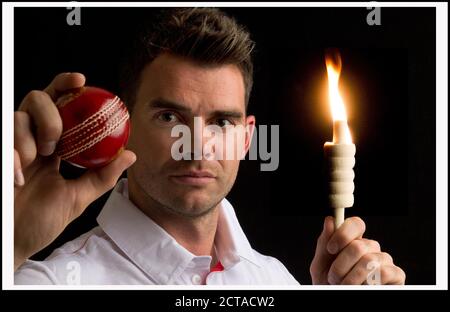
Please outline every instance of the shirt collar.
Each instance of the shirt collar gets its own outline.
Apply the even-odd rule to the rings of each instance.
[[[139,267],[157,282],[163,284],[169,284],[181,274],[195,258],[199,258],[177,243],[175,239],[133,204],[128,198],[128,184],[126,179],[122,179],[117,184],[96,220],[102,229],[121,250]],[[224,198],[219,207],[219,218],[215,240],[216,255],[226,270],[243,259],[259,267],[260,265],[238,221],[232,205]]]

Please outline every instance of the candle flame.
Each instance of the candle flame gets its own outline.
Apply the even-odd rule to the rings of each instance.
[[[338,51],[333,49],[326,52],[325,58],[328,77],[329,94],[329,98],[333,119],[335,121],[347,121],[347,116],[345,106],[339,91],[339,79],[342,67],[342,62],[341,57]]]
[[[350,132],[347,125],[347,115],[344,102],[339,91],[339,78],[341,73],[342,65],[341,57],[337,49],[327,49],[325,56],[325,61],[327,70],[329,99],[334,125],[334,142],[340,142],[351,143],[352,141]]]

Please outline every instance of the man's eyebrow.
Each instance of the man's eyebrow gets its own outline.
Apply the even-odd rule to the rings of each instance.
[[[168,100],[160,98],[159,98],[152,100],[149,104],[149,108],[164,109],[172,109],[184,112],[191,112],[190,108],[178,103]]]
[[[240,119],[243,117],[243,113],[239,111],[231,111],[223,110],[213,111],[212,115],[216,117],[227,118]]]
[[[176,110],[182,112],[192,113],[191,108],[187,107],[182,104],[172,101],[161,98],[157,98],[149,102],[149,107],[152,109],[171,109]],[[215,110],[210,115],[215,117],[226,118],[240,119],[245,115],[241,112],[236,110]]]

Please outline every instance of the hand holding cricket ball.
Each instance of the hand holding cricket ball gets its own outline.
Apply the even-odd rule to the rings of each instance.
[[[129,115],[122,101],[111,93],[97,88],[85,87],[85,76],[77,73],[65,73],[57,76],[44,91],[32,91],[27,94],[14,115],[14,265],[15,269],[29,257],[51,243],[64,229],[72,221],[80,215],[88,205],[114,186],[123,171],[132,165],[136,158],[134,153],[124,149],[129,135]],[[89,169],[78,179],[65,180],[59,173],[61,157],[74,164]]]

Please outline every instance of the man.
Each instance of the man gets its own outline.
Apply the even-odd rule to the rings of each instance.
[[[53,153],[62,130],[62,123],[54,103],[63,90],[84,86],[85,78],[81,73],[59,74],[44,91],[32,91],[24,99],[15,115],[15,235],[14,239],[15,279],[16,284],[218,284],[299,284],[278,260],[261,254],[252,249],[239,224],[232,206],[225,198],[235,181],[240,159],[198,159],[195,151],[183,150],[184,160],[174,160],[172,148],[177,138],[171,136],[174,126],[183,125],[192,130],[192,140],[206,145],[203,130],[212,124],[227,131],[233,126],[245,127],[244,153],[248,151],[256,118],[247,114],[246,109],[252,84],[252,68],[251,53],[254,46],[247,32],[233,20],[217,9],[171,9],[159,17],[135,48],[136,53],[128,65],[124,97],[130,111],[132,129],[127,151],[103,168],[89,171],[77,180],[64,180],[58,172],[60,159]],[[335,232],[332,217],[327,217],[310,270],[314,284],[365,284],[367,279],[369,261],[377,261],[383,284],[404,284],[405,278],[403,271],[393,264],[392,257],[381,251],[378,242],[362,238],[366,227],[360,218],[350,218]],[[89,204],[114,186],[113,191],[98,218],[99,226],[56,250],[44,262],[26,260],[32,255],[52,242],[63,230],[67,224],[79,216]],[[121,173],[127,169],[128,180],[117,181]],[[195,117],[200,118],[200,124],[194,122]]]

